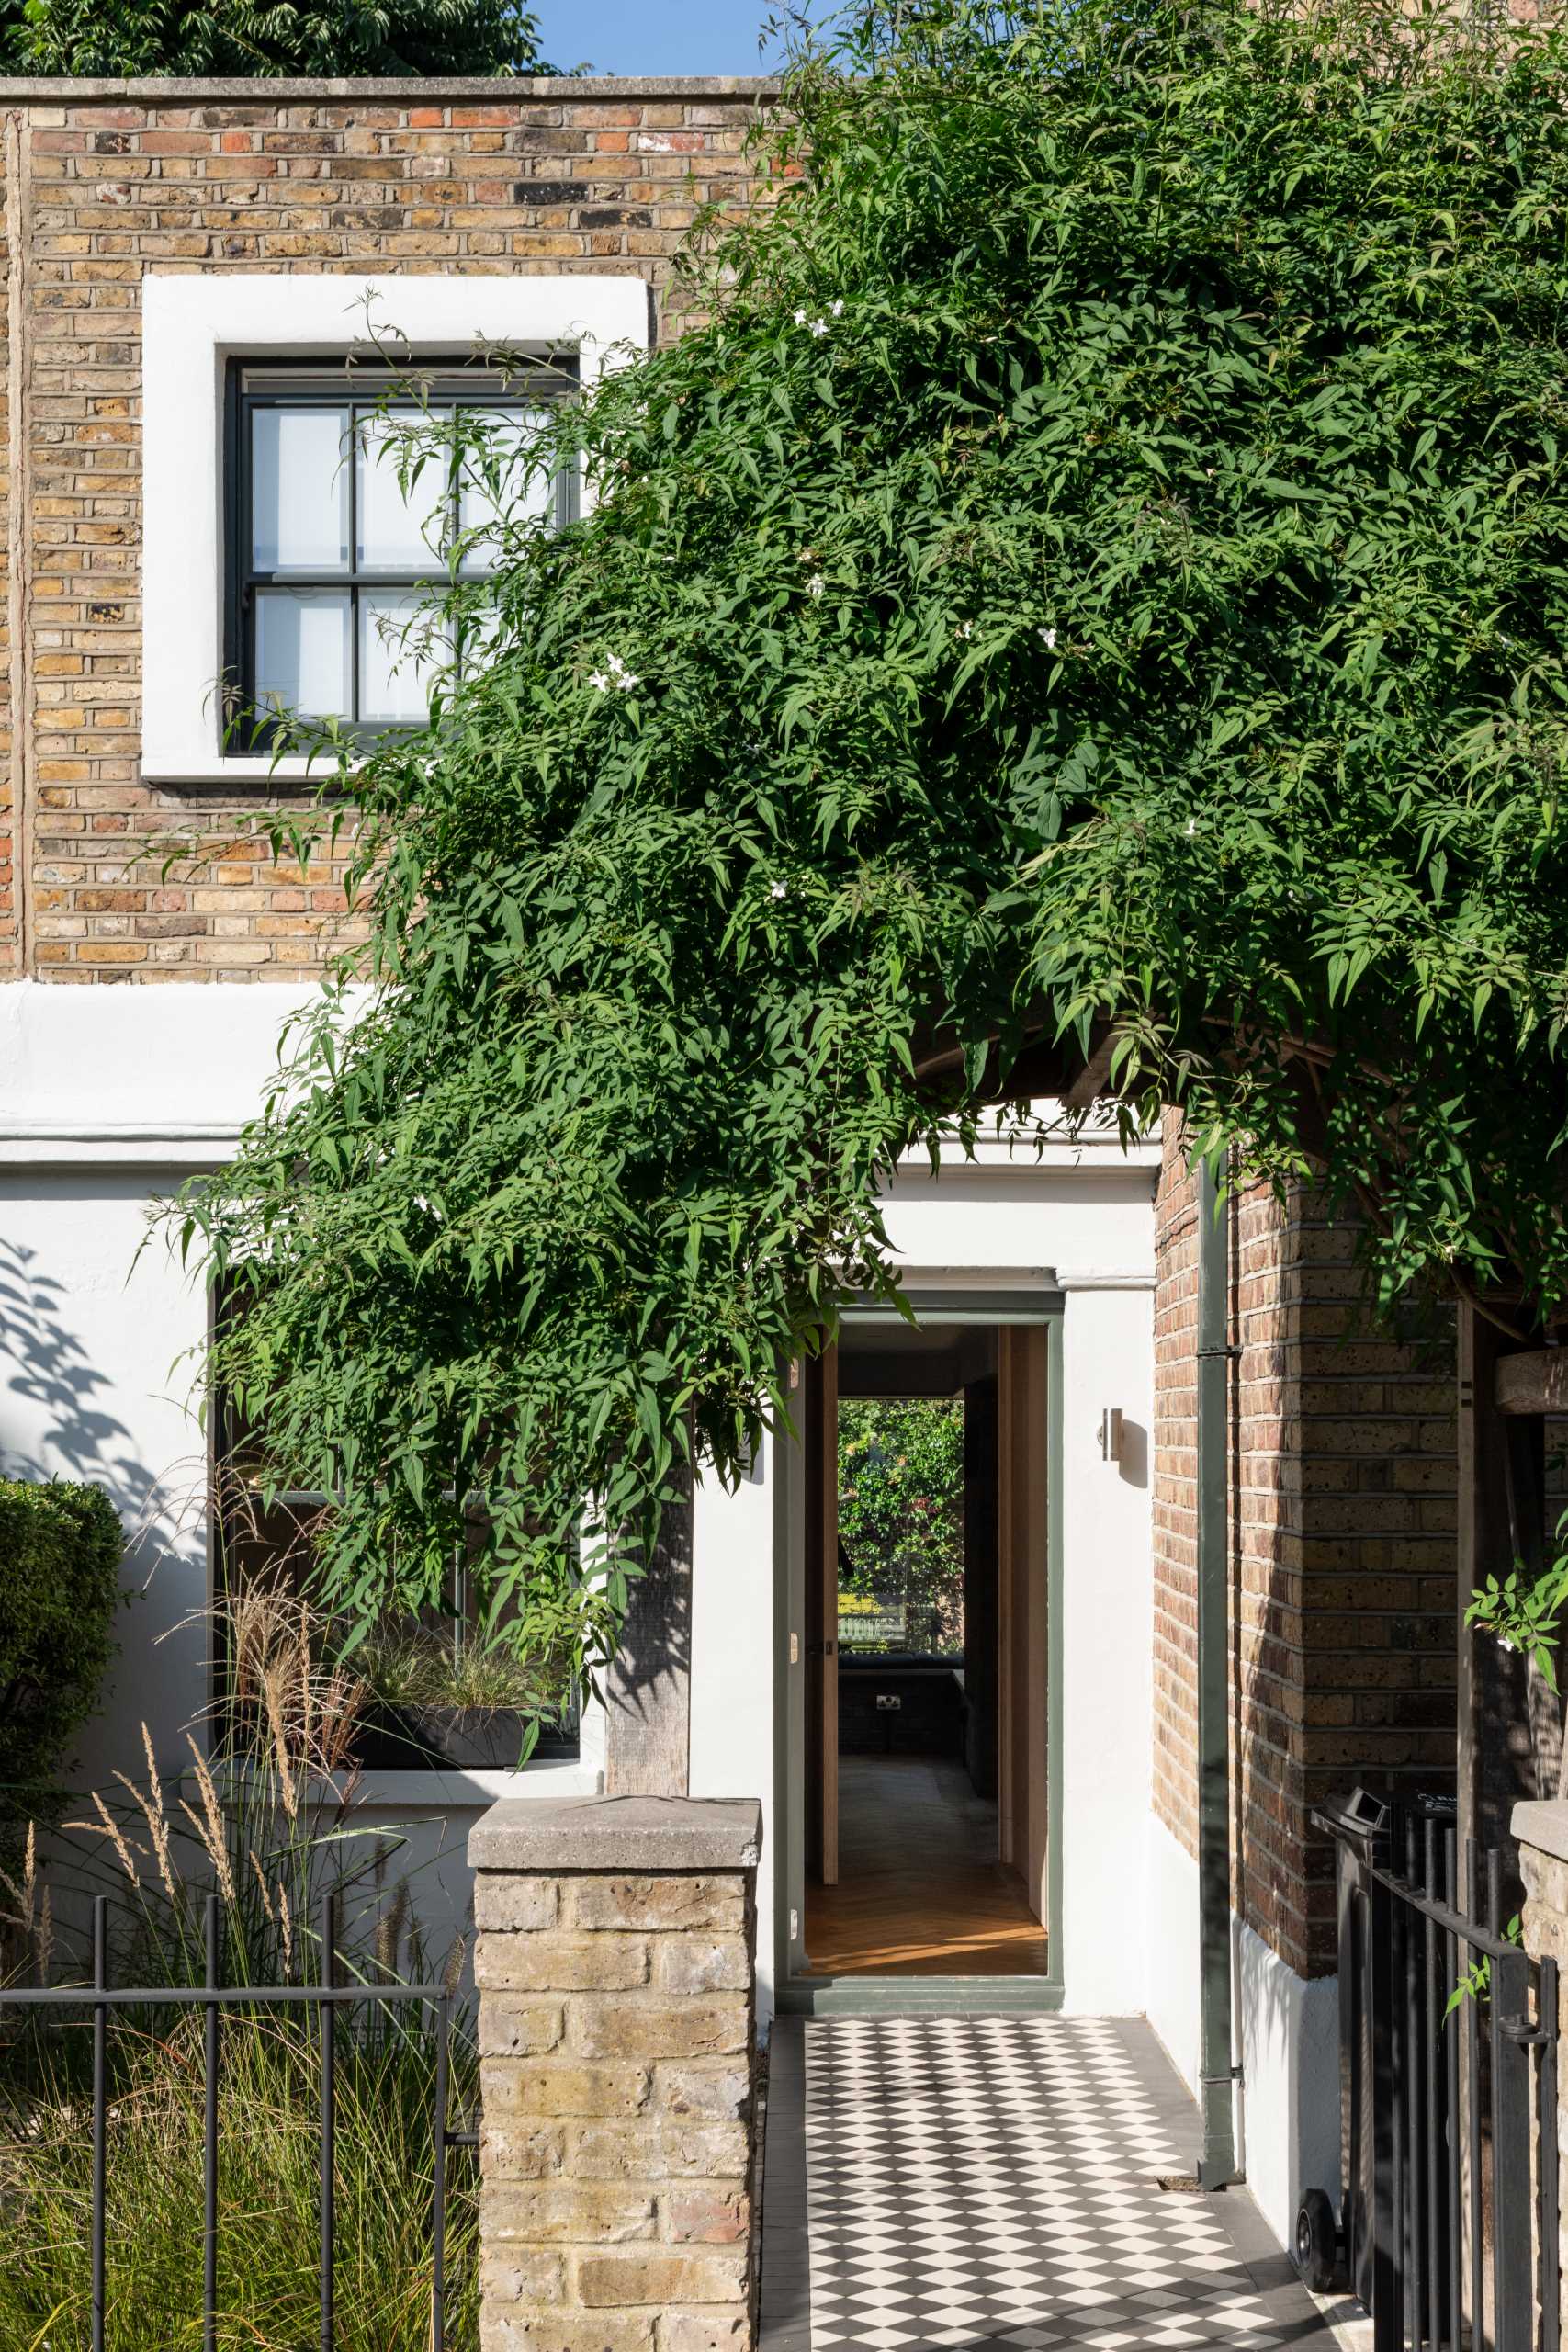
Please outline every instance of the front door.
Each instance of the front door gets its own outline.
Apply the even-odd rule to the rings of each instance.
[[[985,1319],[982,1291],[973,1317],[950,1315],[924,1329],[849,1310],[833,1346],[802,1367],[797,1615],[789,1652],[803,1667],[791,1739],[800,1761],[788,1904],[790,1957],[802,1980],[881,1976],[1047,1977],[1047,1328],[1043,1317]]]

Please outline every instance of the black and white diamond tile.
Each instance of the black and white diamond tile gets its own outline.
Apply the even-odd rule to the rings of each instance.
[[[804,2080],[791,2103],[804,2121],[804,2209],[787,2263],[801,2266],[796,2324],[773,2331],[781,2352],[807,2342],[811,2352],[905,2352],[905,2347],[1019,2346],[1021,2352],[1120,2352],[1121,2347],[1216,2347],[1248,2352],[1320,2342],[1308,2300],[1294,2287],[1285,2303],[1240,2250],[1235,2226],[1240,2194],[1216,2199],[1159,2188],[1158,2176],[1190,2170],[1183,2095],[1161,2088],[1175,2079],[1146,2027],[1123,2021],[1040,2017],[927,2017],[813,2019],[805,2024]],[[765,2198],[786,2194],[771,2112]],[[767,2257],[764,2254],[764,2352],[769,2352]]]

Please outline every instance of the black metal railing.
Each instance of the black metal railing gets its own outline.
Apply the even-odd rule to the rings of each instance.
[[[319,2307],[321,2352],[333,2352],[336,2342],[336,2108],[339,2015],[365,2004],[386,2009],[417,2004],[433,2018],[435,2037],[430,2125],[431,2186],[429,2352],[447,2352],[447,2286],[448,2152],[479,2145],[473,2120],[449,2116],[452,2033],[462,1996],[446,1984],[342,1980],[337,1897],[329,1893],[321,1904],[318,1982],[299,1984],[226,1984],[222,1979],[222,1917],[218,1896],[207,1897],[205,1912],[205,1982],[200,1985],[112,1985],[109,1981],[107,1899],[94,1899],[91,1984],[44,1987],[0,1986],[0,2011],[57,2013],[91,2010],[91,2280],[90,2342],[92,2352],[113,2352],[106,2338],[110,2012],[200,2009],[204,2014],[202,2083],[203,2113],[202,2352],[217,2352],[220,2307],[220,2098],[223,2056],[222,2023],[225,2010],[301,2012],[315,2020],[320,2063]]]
[[[1344,2251],[1352,2287],[1371,2312],[1376,2352],[1559,2352],[1558,1968],[1551,1958],[1532,1962],[1505,1917],[1505,1860],[1434,1820],[1394,1815],[1389,1833],[1347,1857],[1341,1822],[1322,1822],[1342,1838],[1339,1916],[1344,2080]]]

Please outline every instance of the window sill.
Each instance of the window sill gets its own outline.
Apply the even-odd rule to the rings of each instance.
[[[141,781],[147,785],[183,787],[197,786],[265,788],[280,785],[320,786],[330,782],[335,771],[335,760],[296,753],[274,758],[265,754],[162,755],[144,752],[141,763]]]

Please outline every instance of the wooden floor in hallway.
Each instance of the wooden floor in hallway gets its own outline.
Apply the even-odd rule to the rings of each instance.
[[[1048,1963],[1046,1934],[1029,1908],[1019,1876],[998,1861],[997,1805],[976,1796],[964,1765],[954,1759],[843,1757],[840,1764],[840,1883],[836,1887],[808,1886],[805,1941],[815,1975],[1045,1975]]]

